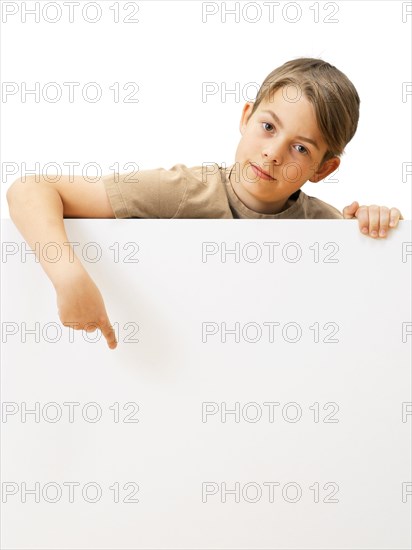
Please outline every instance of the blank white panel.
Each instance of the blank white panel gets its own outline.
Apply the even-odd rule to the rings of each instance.
[[[111,323],[116,327],[120,344],[110,351],[99,331],[87,334],[60,325],[53,287],[9,219],[2,222],[2,546],[9,549],[349,549],[406,549],[410,547],[411,477],[411,274],[412,256],[411,221],[403,221],[382,241],[360,235],[357,221],[339,220],[87,220],[64,220],[69,239],[103,295]],[[52,259],[53,249],[41,250]]]

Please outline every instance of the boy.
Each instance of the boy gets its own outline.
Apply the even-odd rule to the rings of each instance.
[[[235,156],[235,163],[227,169],[217,165],[189,168],[179,163],[169,170],[159,169],[142,171],[135,175],[106,176],[90,186],[79,175],[71,182],[64,176],[55,184],[42,177],[37,181],[35,176],[25,181],[20,179],[13,183],[7,194],[12,220],[33,250],[35,243],[57,242],[63,252],[60,263],[50,263],[39,257],[40,263],[55,287],[60,318],[64,326],[93,331],[99,327],[112,350],[117,346],[114,330],[110,324],[101,294],[77,257],[63,243],[68,241],[62,218],[219,218],[278,219],[282,218],[341,219],[357,218],[362,232],[384,237],[389,227],[396,227],[401,216],[399,209],[374,206],[361,206],[356,202],[344,208],[343,214],[323,201],[306,195],[300,189],[307,180],[314,182],[320,181],[338,168],[344,147],[352,138],[357,128],[360,101],[355,88],[345,75],[329,64],[319,59],[303,58],[286,63],[268,75],[261,87],[254,103],[248,102],[243,108],[240,125],[241,138]]]

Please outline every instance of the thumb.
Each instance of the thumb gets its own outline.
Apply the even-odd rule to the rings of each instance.
[[[344,219],[349,219],[354,217],[356,216],[354,216],[359,207],[359,204],[356,200],[349,205],[343,208],[343,215]]]

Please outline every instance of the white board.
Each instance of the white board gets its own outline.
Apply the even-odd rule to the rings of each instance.
[[[357,221],[339,220],[65,220],[69,239],[102,293],[111,322],[117,326],[118,348],[110,351],[100,332],[86,333],[60,326],[53,287],[10,220],[2,221],[2,547],[9,549],[371,549],[405,549],[410,547],[411,477],[411,274],[412,256],[411,221],[404,221],[383,240],[374,240],[359,233]],[[100,253],[99,261],[88,261]]]

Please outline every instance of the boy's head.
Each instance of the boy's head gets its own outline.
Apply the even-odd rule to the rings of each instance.
[[[275,213],[284,209],[288,198],[308,180],[319,181],[339,167],[339,158],[348,142],[352,139],[358,124],[360,100],[355,87],[343,73],[328,63],[320,59],[300,58],[286,63],[269,74],[260,88],[255,101],[246,103],[243,109],[240,127],[242,137],[236,152],[236,173],[231,177],[235,190],[243,202],[252,209],[264,213]],[[269,177],[259,172],[260,167]]]
[[[270,98],[277,89],[285,88],[285,98],[292,102],[297,102],[302,95],[307,98],[314,108],[316,118],[319,129],[328,148],[323,161],[342,154],[346,145],[352,138],[356,131],[359,117],[359,110],[360,100],[357,92],[351,81],[339,70],[323,60],[311,58],[301,58],[287,62],[270,73],[264,81],[258,93],[252,109],[251,116],[257,110],[262,100]]]

